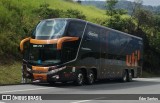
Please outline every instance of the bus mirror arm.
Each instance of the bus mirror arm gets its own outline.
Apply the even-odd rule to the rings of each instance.
[[[23,39],[20,43],[19,49],[23,54],[24,47],[24,43],[30,40],[30,37]]]

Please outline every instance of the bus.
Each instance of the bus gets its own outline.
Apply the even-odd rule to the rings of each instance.
[[[140,77],[142,72],[143,56],[143,39],[139,37],[125,33],[106,27],[102,26],[82,20],[78,19],[68,18],[56,18],[52,19],[47,19],[40,21],[36,27],[33,30],[32,34],[28,37],[24,39],[20,43],[20,50],[23,55],[22,78],[23,83],[28,81],[37,82],[47,82],[53,84],[56,82],[73,82],[77,85],[89,84],[93,84],[96,80],[105,79],[118,79],[123,82],[127,82],[132,81],[132,78]]]

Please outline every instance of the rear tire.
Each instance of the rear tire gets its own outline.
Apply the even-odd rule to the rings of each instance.
[[[79,70],[79,73],[77,73],[76,78],[75,82],[74,80],[75,85],[80,86],[84,84],[84,75],[81,70],[80,72]]]
[[[89,71],[89,72],[87,76],[87,83],[88,85],[92,85],[93,84],[95,79],[95,75],[94,75],[93,71]]]
[[[123,82],[127,82],[127,71],[125,70],[124,69],[121,80]]]
[[[127,82],[131,82],[132,80],[132,73],[131,72],[127,72]]]

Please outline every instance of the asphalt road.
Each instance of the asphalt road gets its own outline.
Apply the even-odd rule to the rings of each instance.
[[[116,97],[117,95],[117,98],[124,98],[125,99],[130,98],[129,95],[133,96],[135,94],[148,94],[148,96],[152,98],[153,96],[153,94],[160,94],[160,78],[136,78],[138,79],[134,79],[133,82],[129,82],[123,83],[116,81],[99,81],[97,82],[93,85],[75,86],[71,83],[63,84],[59,83],[55,85],[51,86],[51,85],[45,83],[37,84],[32,84],[16,85],[4,86],[0,86],[0,94],[19,94],[17,95],[24,94],[32,94],[36,95],[41,94],[43,98],[43,94],[50,94],[47,96],[54,96],[54,98],[59,96],[63,96],[63,100],[59,100],[37,101],[23,101],[24,102],[27,103],[32,103],[30,102],[37,103],[42,103],[46,102],[53,103],[122,103],[120,102],[125,103],[123,102],[130,103],[160,103],[160,101],[157,101],[155,99],[142,101],[138,100],[138,97],[137,100],[106,100],[108,99],[112,99]],[[23,103],[20,101],[0,101],[0,103]],[[70,98],[75,98],[77,99],[71,100],[72,99],[66,100],[64,99],[69,97]],[[74,94],[78,94],[79,98],[78,100],[76,97],[77,95],[71,95]],[[109,97],[106,97],[106,94],[110,94]],[[158,97],[155,96],[155,98],[157,98],[160,100],[160,96]],[[91,95],[84,95],[86,94],[93,94]],[[123,94],[128,94],[126,95],[123,96]],[[115,94],[116,95],[111,95],[111,94]],[[118,94],[122,94],[122,95],[120,95]],[[79,94],[84,94],[82,95]],[[104,99],[102,100],[99,99]]]

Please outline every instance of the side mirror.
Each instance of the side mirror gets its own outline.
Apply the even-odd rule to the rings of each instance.
[[[20,44],[19,48],[22,53],[24,49],[24,43],[30,40],[30,37],[23,39],[20,43]]]

